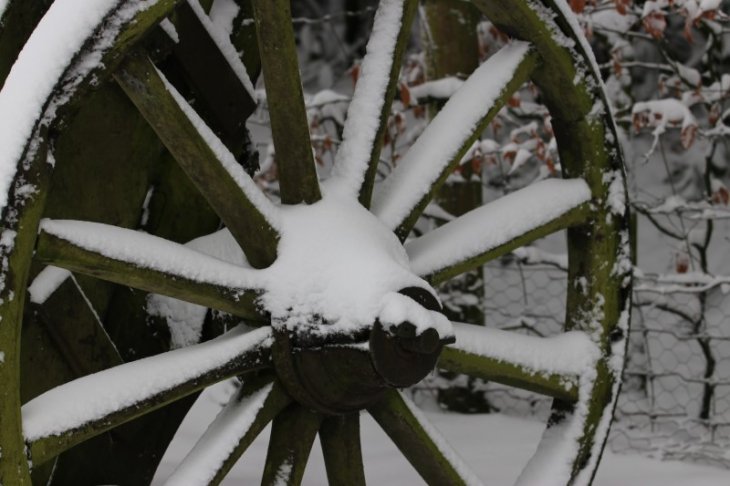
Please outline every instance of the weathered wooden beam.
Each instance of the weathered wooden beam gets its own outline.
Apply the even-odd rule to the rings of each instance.
[[[211,146],[214,141],[200,133],[208,127],[201,126],[202,121],[191,118],[190,108],[182,106],[167,82],[144,52],[138,52],[128,57],[114,77],[150,124],[170,152],[224,222],[244,251],[251,265],[260,268],[270,265],[276,259],[276,249],[279,236],[274,222],[276,210],[250,179],[225,148]]]
[[[256,301],[258,297],[257,289],[234,289],[219,284],[194,280],[183,274],[170,273],[149,267],[142,267],[130,261],[108,257],[96,251],[87,249],[73,242],[46,231],[41,231],[38,241],[36,256],[38,261],[88,275],[97,278],[143,290],[169,296],[208,307],[216,308],[251,320],[261,320],[265,317],[257,309]]]
[[[291,15],[290,0],[252,0],[261,60],[267,95],[267,103],[271,119],[272,136],[275,149],[281,193],[281,199],[284,204],[315,203],[321,198],[320,188],[312,151],[307,117],[304,103]]]
[[[298,486],[301,482],[313,443],[322,420],[322,416],[299,405],[292,404],[275,418],[273,422],[265,466],[261,484],[265,486],[272,486],[283,484],[290,486]]]
[[[327,473],[328,483],[335,486],[365,486],[365,478],[360,439],[360,427],[359,412],[346,415],[340,415],[328,417],[322,422],[319,432],[320,441],[323,453]]]

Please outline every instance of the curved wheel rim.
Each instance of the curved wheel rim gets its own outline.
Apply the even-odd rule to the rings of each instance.
[[[552,368],[537,360],[529,363],[459,343],[446,349],[439,365],[558,396],[542,442],[554,444],[559,435],[566,450],[541,448],[518,480],[523,485],[543,480],[536,466],[547,459],[565,463],[555,483],[590,483],[603,447],[619,387],[628,322],[631,271],[628,250],[627,210],[620,204],[625,185],[620,147],[596,66],[563,1],[550,0],[545,5],[501,0],[475,0],[475,4],[502,30],[534,47],[515,41],[503,51],[512,76],[496,87],[489,110],[476,111],[470,135],[461,137],[427,183],[428,191],[399,201],[386,190],[373,202],[373,212],[403,240],[446,174],[509,95],[529,76],[540,88],[550,109],[565,177],[584,181],[564,181],[558,186],[569,195],[555,213],[497,242],[485,243],[458,261],[429,261],[428,250],[439,251],[439,239],[424,237],[405,244],[413,262],[426,262],[416,273],[433,283],[449,278],[554,230],[569,229],[569,276],[566,330],[579,332],[585,361],[575,368]],[[49,89],[41,116],[29,125],[22,151],[7,156],[3,166],[17,165],[3,210],[3,297],[0,309],[5,324],[0,330],[0,373],[11,382],[17,382],[19,337],[28,270],[52,166],[46,163],[47,132],[65,121],[66,111],[93,83],[93,78],[112,71],[132,44],[173,9],[175,2],[110,1],[89,31],[90,40],[78,39],[81,50]],[[255,187],[216,138],[205,132],[204,124],[144,54],[128,55],[116,79],[227,225],[253,267],[262,268],[274,264],[284,216]],[[133,238],[135,244],[156,248],[152,265],[122,253],[103,254],[110,240],[94,240],[92,223],[43,222],[38,251],[40,260],[124,284],[185,299],[249,318],[268,320],[271,309],[255,305],[268,285],[266,270],[241,269],[218,276],[199,276],[205,261],[194,254],[191,269],[176,272],[175,263],[161,264],[163,252],[181,253],[183,249],[148,238]],[[324,187],[325,198],[349,198],[369,207],[382,132],[394,94],[399,62],[417,3],[410,0],[383,0],[376,16],[376,39],[372,41],[345,130],[345,141],[332,179]],[[315,434],[322,433],[323,447],[335,451],[329,444],[348,443],[350,472],[327,465],[331,482],[364,483],[359,447],[352,443],[353,422],[336,423],[291,402],[280,383],[265,377],[246,386],[221,421],[259,407],[240,437],[227,438],[238,446],[202,484],[217,484],[263,425],[274,419],[272,444],[264,480],[280,479],[283,466],[287,483],[298,484]],[[274,142],[281,157],[282,202],[315,204],[322,196],[311,155],[299,79],[281,75],[297,71],[286,2],[254,2],[264,72],[270,92]],[[391,391],[368,408],[428,482],[474,483],[409,404]],[[51,457],[87,436],[76,432],[90,420],[59,431],[54,427],[26,425],[25,439],[20,429],[18,392],[4,392],[0,405],[0,446],[11,453],[0,466],[0,479],[19,484],[29,483],[28,466],[20,444],[27,440],[33,458]],[[189,376],[163,399],[152,393],[144,396],[146,412],[220,379],[270,366],[268,329],[260,329],[226,361],[204,368],[211,377]],[[221,183],[265,235],[252,239],[219,189],[206,184],[206,177]],[[169,134],[153,112],[163,106],[180,122]],[[102,53],[82,76],[71,70],[88,53]],[[174,138],[194,131],[199,139],[196,146],[175,147]],[[373,90],[383,94],[380,107],[361,106]],[[125,413],[118,407],[91,420],[105,421]],[[429,456],[445,467],[435,471],[415,456]],[[388,210],[390,197],[407,208],[406,215]],[[374,65],[390,56],[389,69],[368,71],[368,62]],[[207,158],[218,161],[200,173],[194,162]],[[285,432],[293,427],[304,437],[293,445]],[[103,44],[100,32],[114,33],[116,42]],[[22,184],[30,181],[42,190],[29,194]],[[199,277],[177,286],[188,270]],[[167,102],[146,104],[150,94]],[[223,440],[213,427],[208,440]],[[28,404],[26,422],[37,416]],[[287,33],[273,44],[272,32]],[[474,332],[460,327],[456,337]],[[409,176],[409,163],[402,164],[402,173]],[[572,96],[565,98],[565,87],[573,87]],[[13,91],[12,76],[4,91]],[[118,425],[134,415],[111,421]],[[404,430],[399,420],[413,425]],[[92,427],[94,435],[105,429]]]

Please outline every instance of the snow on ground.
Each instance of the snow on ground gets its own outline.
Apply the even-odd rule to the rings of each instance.
[[[427,416],[486,484],[497,486],[512,485],[540,439],[544,424],[536,421],[513,418],[498,414],[484,415],[467,415],[427,412]],[[730,483],[730,471],[678,462],[662,462],[635,455],[619,455],[606,452],[594,486],[718,486]],[[367,484],[413,486],[425,484],[369,415],[363,414],[361,419],[362,427],[362,442]],[[220,409],[232,387],[223,383],[204,394],[186,419],[162,462],[152,486],[160,486],[193,445],[210,421]],[[269,432],[267,427],[252,445],[222,485],[259,484],[266,455]],[[303,486],[318,486],[326,484],[326,475],[320,446],[316,440],[303,481]]]

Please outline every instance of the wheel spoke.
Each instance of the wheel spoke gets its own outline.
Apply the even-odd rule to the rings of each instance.
[[[380,2],[375,18],[371,36],[367,48],[367,53],[361,65],[358,79],[343,131],[343,142],[338,152],[333,171],[333,184],[340,186],[352,197],[357,197],[365,207],[369,208],[382,145],[383,137],[396,89],[403,54],[410,36],[413,18],[418,5],[418,0],[387,0]]]
[[[313,203],[321,198],[320,190],[312,150],[298,64],[289,0],[253,0],[254,14],[262,66],[267,95],[267,102],[271,120],[272,137],[275,148],[282,202],[286,204]]]
[[[82,376],[122,364],[123,360],[103,326],[96,312],[79,286],[66,270],[48,266],[39,273],[28,288],[30,299],[30,310],[36,314],[74,372],[78,376]]]
[[[557,231],[583,223],[588,220],[591,213],[589,205],[591,191],[583,180],[548,179],[529,186],[472,211],[406,244],[413,271],[435,285],[470,270],[535,240]]]
[[[30,401],[22,407],[23,430],[34,464],[41,464],[80,442],[227,378],[270,366],[270,327],[248,332],[238,328],[215,340],[132,362],[80,378],[51,390]]]
[[[256,278],[254,270],[229,264],[179,244],[140,232],[97,223],[65,220],[42,220],[36,256],[39,261],[106,280],[233,313],[242,317],[260,321],[265,319],[256,306],[256,300],[261,290],[260,279]]]
[[[359,413],[353,413],[348,415],[328,417],[322,423],[319,434],[327,472],[328,484],[334,486],[365,486],[365,480],[360,441],[360,428]]]
[[[386,225],[394,230],[401,240],[405,240],[416,221],[429,202],[468,149],[491,121],[514,92],[528,79],[536,64],[536,58],[528,44],[515,40],[493,56],[479,67],[450,99],[409,150],[386,181],[374,200],[373,211]]]
[[[383,400],[368,409],[371,414],[425,481],[430,485],[475,485],[482,484],[462,461],[413,403],[396,390],[389,390]]]
[[[241,389],[218,415],[182,462],[165,483],[172,486],[180,484],[205,486],[219,484],[245,451],[270,421],[284,409],[291,401],[279,383],[271,383],[271,377],[263,377],[243,384]]]
[[[210,115],[211,128],[220,135],[222,142],[237,156],[244,152],[244,144],[247,139],[246,120],[257,109],[253,84],[239,55],[227,35],[221,35],[201,6],[198,0],[187,0],[181,2],[172,18],[176,35],[176,41],[172,43],[172,51],[175,59],[185,73],[193,89],[197,107],[204,105],[206,113]]]
[[[298,405],[293,404],[274,419],[262,481],[262,485],[267,486],[279,485],[296,486],[300,484],[303,476],[305,467],[316,435],[322,420],[322,416]]]
[[[252,266],[263,269],[275,260],[278,237],[278,210],[259,189],[230,152],[184,99],[156,68],[144,53],[139,52],[129,56],[114,77],[183,169],[219,215],[243,250]]]
[[[468,324],[453,323],[457,343],[444,348],[438,366],[449,371],[458,372],[496,382],[529,390],[573,402],[578,399],[579,377],[585,370],[594,367],[599,352],[594,343],[582,332],[570,332],[547,338],[526,335]]]

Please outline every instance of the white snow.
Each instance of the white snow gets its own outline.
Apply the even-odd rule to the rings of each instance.
[[[375,17],[372,33],[367,46],[367,53],[360,67],[360,73],[343,131],[343,142],[337,154],[331,180],[328,184],[357,199],[370,159],[370,155],[380,123],[380,119],[393,61],[393,56],[402,22],[404,0],[383,0],[379,4]]]
[[[435,99],[444,100],[449,98],[463,86],[464,81],[455,77],[447,77],[432,81],[427,81],[419,85],[413,86],[409,88],[411,97],[415,98],[414,102],[422,103],[430,99]]]
[[[212,22],[216,27],[230,36],[233,31],[233,23],[239,13],[240,8],[234,0],[214,0],[209,12],[209,16]]]
[[[202,8],[198,0],[186,0],[195,13],[204,27],[208,32],[211,37],[237,77],[252,99],[256,101],[255,91],[253,85],[239,54],[230,40],[229,33],[221,29],[215,25]]]
[[[22,406],[23,430],[26,440],[31,441],[72,430],[92,421],[99,420],[113,413],[135,405],[142,401],[225,365],[259,346],[270,346],[271,329],[267,327],[248,332],[238,328],[214,340],[201,344],[128,363],[80,378],[50,390]]]
[[[270,384],[244,398],[233,397],[217,416],[174,472],[167,480],[165,484],[172,486],[207,486],[248,431],[274,386]]]
[[[171,348],[176,349],[198,343],[201,337],[203,326],[207,312],[207,308],[199,305],[159,294],[150,294],[147,301],[147,312],[152,315],[164,317],[167,322],[171,337]],[[240,267],[249,267],[244,254],[233,237],[227,229],[223,229],[211,234],[197,238],[185,244],[185,246],[199,252]]]
[[[71,272],[67,270],[49,265],[44,268],[36,277],[29,286],[28,290],[30,301],[36,304],[43,304],[63,283],[67,278],[71,277]]]
[[[548,179],[531,185],[469,212],[461,217],[405,244],[413,271],[422,277],[495,248],[530,230],[538,227],[564,214],[570,210],[590,200],[591,194],[588,185],[581,179]]]
[[[79,247],[119,261],[127,262],[141,268],[149,269],[175,275],[198,282],[243,289],[260,288],[263,282],[258,271],[252,269],[238,266],[218,259],[184,246],[149,234],[100,223],[68,220],[54,220],[44,219],[39,226],[42,231],[72,243]]]
[[[390,293],[384,296],[382,309],[379,315],[379,320],[386,330],[389,326],[396,326],[404,322],[409,322],[415,326],[416,330],[416,335],[420,335],[424,330],[431,328],[436,329],[439,334],[442,338],[452,336],[453,332],[452,325],[443,313],[428,310],[409,297],[398,293]]]
[[[427,284],[410,271],[405,250],[393,233],[354,199],[346,195],[339,196],[328,191],[329,187],[324,187],[324,198],[311,206],[283,206],[278,259],[265,271],[268,283],[268,292],[261,297],[262,305],[270,312],[275,323],[290,328],[311,323],[312,316],[319,316],[326,324],[314,332],[351,331],[372,325],[381,313],[390,314],[397,312],[388,296],[405,287],[418,286],[433,292]],[[421,322],[432,320],[438,330],[448,330],[429,317],[424,317]],[[404,308],[401,312],[411,312]]]
[[[179,35],[174,25],[169,19],[163,19],[160,26],[163,30],[174,43],[179,43],[180,39],[179,40]]]
[[[85,1],[81,6],[79,0],[56,0],[51,6],[34,31],[20,53],[7,78],[0,94],[0,172],[0,208],[6,205],[11,183],[16,173],[16,166],[22,155],[27,142],[32,137],[36,122],[45,110],[51,118],[55,115],[53,108],[46,105],[60,77],[71,66],[73,59],[96,28],[119,4],[118,0],[103,0]],[[79,66],[70,89],[101,61],[101,52],[94,52]],[[130,1],[120,20],[127,19],[153,4],[147,0]],[[115,34],[111,32],[95,46],[101,50],[109,48]]]
[[[4,13],[6,8],[7,8],[9,1],[10,0],[0,0],[0,19]]]
[[[265,216],[267,220],[275,229],[278,227],[279,213],[278,209],[256,185],[256,184],[237,161],[233,155],[202,119],[158,69],[158,74],[168,90],[188,118],[216,156],[219,162],[241,189],[251,203]]]
[[[584,332],[573,331],[546,338],[527,335],[469,324],[453,323],[456,341],[451,347],[469,353],[524,367],[539,373],[580,376],[587,368],[592,368],[600,355],[598,348]]]
[[[394,229],[399,225],[429,190],[447,165],[457,154],[462,145],[472,136],[479,123],[493,106],[507,84],[513,77],[515,71],[528,53],[530,44],[518,41],[513,41],[494,55],[479,67],[452,97],[411,147],[395,169],[382,185],[373,202],[373,211],[389,228]]]

